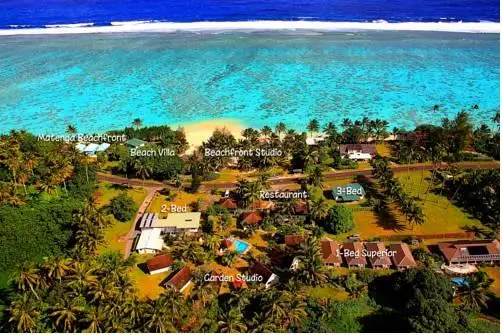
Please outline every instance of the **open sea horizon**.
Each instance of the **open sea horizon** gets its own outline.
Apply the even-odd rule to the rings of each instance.
[[[459,0],[343,0],[339,1],[313,0],[266,1],[224,0],[167,1],[163,0],[80,0],[5,0],[0,3],[0,29],[12,31],[70,25],[70,31],[63,35],[0,36],[0,134],[15,129],[25,129],[35,133],[63,133],[69,123],[75,125],[79,132],[100,132],[129,126],[134,118],[140,117],[145,125],[182,124],[215,119],[234,119],[248,126],[259,128],[283,121],[291,128],[303,131],[309,119],[316,118],[322,123],[332,121],[338,124],[345,118],[359,119],[365,116],[389,120],[390,126],[411,129],[422,123],[439,124],[442,117],[452,117],[461,110],[467,110],[476,123],[488,122],[500,107],[499,34],[413,31],[331,31],[303,30],[257,31],[143,32],[87,34],[71,34],[72,27],[135,24],[142,21],[181,22],[249,21],[254,20],[353,22],[427,23],[448,22],[482,23],[499,21],[499,2],[491,0],[473,1]],[[432,106],[440,105],[439,111],[433,113]]]

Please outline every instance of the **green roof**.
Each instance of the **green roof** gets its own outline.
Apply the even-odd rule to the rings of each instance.
[[[358,183],[352,183],[348,184],[339,186],[334,186],[332,190],[333,198],[340,201],[357,201],[364,197],[365,193],[363,186]]]
[[[148,143],[140,139],[134,138],[133,138],[126,141],[126,145],[134,147],[138,147],[146,144]]]

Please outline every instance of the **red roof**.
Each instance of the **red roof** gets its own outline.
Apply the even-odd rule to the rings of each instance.
[[[180,270],[168,281],[168,285],[174,288],[179,291],[180,290],[191,280],[192,276],[190,269],[187,267],[185,267]]]
[[[272,209],[274,207],[274,203],[271,201],[260,200],[256,201],[252,204],[251,204],[250,208],[260,210]]]
[[[170,256],[166,255],[159,255],[147,260],[147,267],[149,272],[169,267],[173,264],[173,260]]]
[[[363,265],[367,264],[366,259],[363,255],[363,243],[359,242],[349,242],[343,244],[343,248],[352,252],[357,252],[358,256],[353,255],[355,256],[348,255],[350,256],[345,256],[346,261],[348,265]]]
[[[268,279],[272,276],[273,272],[267,267],[259,262],[255,262],[251,268],[250,267],[250,271],[252,274],[256,274],[262,276],[264,282],[268,281]]]
[[[336,263],[340,264],[342,263],[342,259],[340,253],[340,244],[337,242],[329,240],[322,240],[321,242],[320,240],[321,253],[323,262],[329,264],[336,264]]]
[[[233,242],[232,241],[228,239],[225,239],[221,242],[220,247],[222,249],[226,249],[230,248],[233,244]]]
[[[380,256],[376,255],[372,257],[368,257],[370,262],[372,266],[376,266],[391,265],[391,261],[389,257],[384,255]],[[370,252],[385,252],[386,250],[384,243],[380,242],[367,242],[366,244],[365,242],[366,249]]]
[[[438,247],[448,261],[448,262],[455,261],[481,260],[484,258],[487,260],[499,260],[500,256],[499,253],[500,251],[499,240],[457,240],[459,241],[439,242]]]
[[[304,236],[300,235],[286,235],[285,238],[285,244],[288,246],[295,246],[300,244],[304,242],[306,238]]]
[[[298,214],[306,214],[308,213],[308,209],[307,202],[303,200],[298,200],[295,207],[295,213]]]
[[[234,280],[231,284],[234,289],[241,288],[246,288],[248,287],[245,281],[243,280]]]
[[[398,244],[391,244],[390,246],[390,250],[394,252],[394,256],[393,254],[392,259],[396,267],[404,266],[408,267],[412,267],[416,266],[416,263],[413,256],[412,255],[407,244],[405,243],[402,243]]]
[[[223,198],[221,199],[220,200],[220,206],[229,209],[235,209],[237,208],[237,204],[236,201],[230,198]]]
[[[260,213],[256,212],[246,212],[248,213],[244,213],[242,217],[242,223],[247,224],[256,224],[262,221],[263,218]]]

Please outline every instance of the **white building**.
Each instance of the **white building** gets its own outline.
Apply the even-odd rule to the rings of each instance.
[[[156,228],[150,228],[148,229],[143,229],[140,236],[135,249],[138,253],[142,254],[149,253],[156,253],[162,250],[163,246],[164,246],[164,242],[161,236],[162,229]]]
[[[198,233],[200,225],[200,220],[201,212],[190,212],[188,213],[169,213],[166,219],[160,219],[157,214],[150,213],[146,213],[142,218],[140,222],[139,228],[142,229],[159,228],[163,234],[190,233]]]

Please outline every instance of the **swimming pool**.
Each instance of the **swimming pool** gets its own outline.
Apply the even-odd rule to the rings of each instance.
[[[469,285],[470,283],[470,279],[466,278],[452,278],[451,281],[457,286]]]
[[[243,241],[239,240],[234,240],[233,242],[235,246],[237,252],[238,252],[241,254],[247,251],[249,247],[249,244]]]

